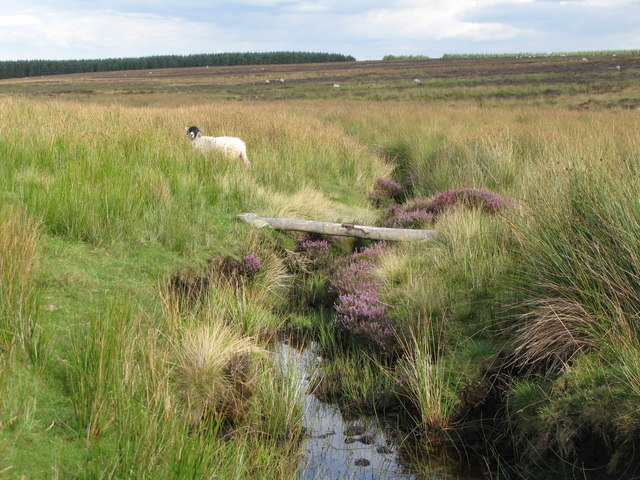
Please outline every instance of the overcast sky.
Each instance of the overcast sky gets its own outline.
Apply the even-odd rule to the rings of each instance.
[[[136,0],[0,0],[0,60],[33,59],[67,59],[147,56],[152,55],[285,50],[349,54],[359,60],[380,59],[386,54],[440,56],[445,53],[549,52],[587,50],[640,49],[640,0],[286,0],[242,0],[231,2],[206,1]]]

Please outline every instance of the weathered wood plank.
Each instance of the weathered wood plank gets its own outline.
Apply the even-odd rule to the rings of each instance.
[[[237,218],[257,228],[268,226],[278,230],[289,230],[340,236],[347,236],[379,240],[398,241],[425,241],[434,239],[437,235],[437,231],[431,230],[398,229],[360,225],[349,223],[338,223],[282,218],[275,218],[261,217],[252,213],[237,214]]]

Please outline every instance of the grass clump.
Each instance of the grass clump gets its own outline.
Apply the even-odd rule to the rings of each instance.
[[[198,424],[207,415],[226,418],[236,422],[242,414],[241,408],[245,402],[245,397],[249,395],[255,374],[252,357],[262,351],[251,339],[241,337],[219,320],[213,319],[205,324],[186,331],[182,337],[176,353],[176,370],[175,377],[176,387],[182,398],[191,424]]]
[[[456,380],[451,371],[447,370],[442,350],[444,346],[442,339],[438,338],[438,333],[429,323],[428,317],[425,317],[425,325],[416,332],[411,332],[403,343],[403,355],[397,366],[395,373],[398,379],[401,394],[407,397],[416,408],[418,412],[419,418],[417,422],[420,428],[432,442],[437,443],[441,442],[448,427],[458,401],[455,384]]]

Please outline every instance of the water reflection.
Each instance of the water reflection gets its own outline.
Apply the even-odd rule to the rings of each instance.
[[[464,474],[460,475],[443,465],[441,459],[422,465],[417,465],[403,458],[397,429],[392,423],[376,417],[363,416],[347,420],[336,407],[321,401],[313,395],[307,394],[305,398],[303,426],[306,432],[305,454],[300,466],[298,478],[302,480],[375,480],[477,480],[480,476]],[[301,388],[308,389],[310,377],[317,372],[317,368],[322,359],[313,353],[313,346],[300,351],[282,342],[279,354],[286,363],[293,364],[301,371]]]
[[[385,432],[374,418],[361,418],[354,420],[345,420],[337,409],[309,395],[305,406],[306,410],[304,422],[308,437],[305,448],[305,457],[299,478],[304,480],[321,479],[326,480],[341,479],[374,480],[379,479],[400,480],[419,479],[416,475],[406,472],[403,464],[399,462],[396,444]]]

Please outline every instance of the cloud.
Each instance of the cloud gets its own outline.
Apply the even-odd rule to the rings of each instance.
[[[360,33],[367,33],[371,36],[380,36],[380,32],[395,32],[390,38],[424,40],[439,40],[453,38],[466,39],[472,41],[482,41],[490,39],[502,39],[511,38],[519,33],[518,29],[499,22],[480,22],[461,19],[462,14],[468,6],[476,3],[471,1],[442,4],[439,9],[435,2],[427,2],[422,6],[400,9],[385,9],[368,12],[357,23]]]
[[[29,14],[14,14],[10,15],[0,15],[0,27],[5,28],[21,28],[33,26],[41,23],[41,20],[37,16]]]
[[[497,22],[510,25],[515,28],[526,30],[536,30],[540,32],[549,32],[564,33],[567,37],[572,34],[585,34],[593,36],[607,32],[615,33],[627,30],[637,30],[636,26],[640,24],[640,4],[635,0],[531,0],[524,3],[517,4],[510,2],[502,2],[492,5],[478,6],[470,9],[461,17],[467,21],[479,23]]]
[[[18,9],[8,0],[0,0],[0,12],[13,12],[0,16],[0,51],[5,59],[40,58],[91,58],[236,51],[299,50],[346,53],[361,59],[375,59],[387,54],[424,54],[433,56],[448,52],[525,51],[552,51],[572,49],[634,48],[640,35],[640,2],[636,0],[274,0],[239,0],[235,2],[192,0],[188,3],[164,0],[22,0]]]
[[[126,13],[110,10],[99,11],[77,11],[71,12],[43,11],[36,13],[19,13],[10,18],[0,16],[0,22],[3,26],[2,31],[0,49],[4,52],[11,52],[12,59],[29,58],[57,59],[137,56],[194,51],[207,51],[217,35],[222,35],[222,31],[207,23],[188,21],[178,17],[165,17],[153,14]],[[206,44],[199,49],[195,46],[200,43]],[[23,55],[26,51],[31,53],[27,56]]]

